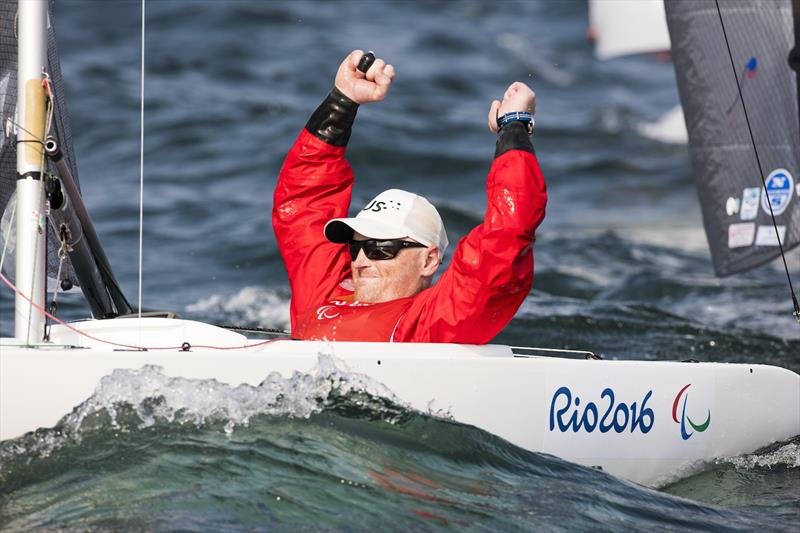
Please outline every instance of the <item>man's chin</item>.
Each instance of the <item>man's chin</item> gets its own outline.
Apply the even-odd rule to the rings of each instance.
[[[374,278],[363,278],[355,282],[355,299],[360,302],[367,303],[379,303],[386,299],[380,297],[384,296],[381,288],[381,284],[379,280]]]

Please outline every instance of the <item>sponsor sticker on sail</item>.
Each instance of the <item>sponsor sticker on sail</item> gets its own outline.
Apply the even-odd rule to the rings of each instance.
[[[778,236],[781,243],[785,242],[786,225],[781,225],[777,226],[777,234],[774,226],[770,225],[760,225],[757,230],[755,242],[756,246],[778,246]]]
[[[761,192],[761,187],[749,187],[743,189],[743,192],[740,211],[740,216],[741,220],[754,220],[756,217],[758,212],[758,208]]]
[[[726,203],[726,212],[729,216],[733,216],[739,212],[741,205],[741,201],[739,198],[729,197]]]
[[[792,176],[787,169],[780,168],[772,171],[765,181],[767,194],[762,197],[761,205],[765,213],[770,214],[770,205],[772,214],[776,216],[782,214],[786,209],[791,201],[794,187],[794,181]]]
[[[738,248],[752,245],[756,231],[755,228],[755,223],[751,222],[730,224],[728,228],[728,248]]]

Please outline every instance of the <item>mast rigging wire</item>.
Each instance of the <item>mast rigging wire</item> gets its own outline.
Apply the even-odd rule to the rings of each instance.
[[[141,0],[141,55],[140,78],[140,180],[139,203],[139,243],[138,286],[138,314],[141,336],[142,300],[142,281],[143,259],[143,224],[144,212],[143,208],[144,194],[144,94],[145,72],[145,0]]]
[[[787,278],[790,292],[794,308],[794,316],[800,325],[800,306],[796,297],[782,244],[781,239],[769,197],[769,193],[764,175],[757,148],[746,107],[743,97],[741,85],[739,83],[730,45],[724,23],[719,4],[719,0],[715,0],[716,7],[727,49],[734,78],[738,91],[743,110],[746,123],[750,137],[764,192],[767,198],[770,214],[775,231],[780,252]]]

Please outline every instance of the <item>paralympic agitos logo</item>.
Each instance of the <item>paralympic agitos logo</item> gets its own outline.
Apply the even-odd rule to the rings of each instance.
[[[689,395],[687,390],[692,384],[687,384],[679,391],[674,400],[672,410],[672,417],[675,423],[680,424],[681,436],[683,440],[688,440],[695,432],[687,432],[686,423],[696,432],[701,433],[708,429],[711,420],[710,409],[708,409],[707,419],[702,424],[695,424],[686,413],[686,409]],[[681,403],[681,398],[683,398],[680,420],[679,422],[677,414],[679,404]]]

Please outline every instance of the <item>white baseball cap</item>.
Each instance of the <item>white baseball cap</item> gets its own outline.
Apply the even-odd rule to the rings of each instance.
[[[346,243],[352,240],[354,231],[371,239],[395,239],[409,237],[427,246],[436,246],[442,254],[448,245],[448,240],[441,217],[435,207],[423,197],[409,192],[397,189],[391,189],[381,193],[368,203],[356,217],[333,219],[327,223],[324,229],[325,238],[336,243]]]

